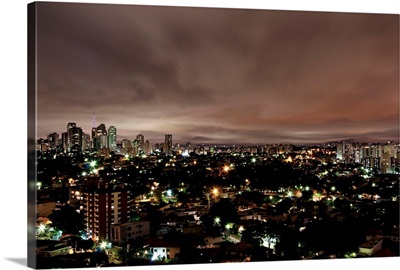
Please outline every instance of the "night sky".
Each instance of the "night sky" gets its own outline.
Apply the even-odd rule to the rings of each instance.
[[[96,124],[115,125],[119,139],[133,139],[141,132],[151,143],[162,142],[165,134],[173,134],[173,142],[219,144],[313,143],[349,139],[376,141],[398,139],[399,125],[399,15],[226,9],[162,7],[153,6],[38,3],[37,69],[37,136],[45,138],[51,132],[66,132],[68,122],[74,122],[87,133],[91,131],[93,111],[96,117]]]

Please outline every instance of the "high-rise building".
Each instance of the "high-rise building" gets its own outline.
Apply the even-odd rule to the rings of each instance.
[[[137,140],[133,140],[132,143],[132,153],[135,157],[136,156],[139,154],[139,141]]]
[[[68,145],[68,132],[63,132],[62,135],[62,145],[65,153],[67,151]]]
[[[110,126],[108,129],[108,147],[109,147],[111,151],[115,151],[117,147],[117,131],[115,127],[114,126]]]
[[[385,174],[390,172],[388,171],[390,170],[392,163],[391,165],[391,161],[390,154],[387,152],[383,152],[382,157],[380,164],[380,166],[381,172]]]
[[[85,133],[83,133],[82,138],[82,150],[86,150],[91,148],[90,135]]]
[[[108,148],[108,136],[106,135],[100,134],[102,135],[99,135],[100,148]]]
[[[101,123],[103,124],[100,124],[97,128],[97,133],[96,135],[98,136],[103,135],[107,136],[107,132],[105,124]]]
[[[131,196],[130,191],[123,188],[111,188],[107,187],[105,188],[94,188],[88,189],[83,192],[83,203],[84,223],[87,233],[89,233],[94,241],[100,241],[112,238],[111,231],[112,225],[130,221],[130,214]]]
[[[47,137],[47,140],[49,145],[51,149],[55,149],[57,145],[59,138],[59,134],[55,132],[52,132],[54,133],[50,133]]]
[[[147,141],[144,143],[144,153],[147,155],[151,154],[152,152],[151,144],[150,144],[149,140],[145,140]]]
[[[96,127],[93,127],[92,130],[92,140],[93,148],[96,149],[107,147],[108,143],[107,132],[105,124],[104,125],[103,123]],[[106,142],[105,143],[102,141],[101,136],[105,136],[106,138]]]
[[[344,148],[344,144],[340,142],[338,144],[337,142],[336,158],[339,160],[343,160]]]
[[[143,150],[144,144],[144,135],[142,134],[138,134],[136,138],[136,139],[138,142],[138,148],[139,150]]]
[[[172,135],[170,134],[166,134],[165,137],[164,149],[164,153],[170,155],[172,154]]]
[[[69,152],[72,148],[73,147],[78,147],[79,151],[83,150],[82,149],[82,129],[79,127],[71,127],[68,131],[68,150]]]
[[[97,127],[92,127],[92,135],[91,133],[92,137],[92,141],[95,137],[96,139],[97,133]]]
[[[75,127],[76,127],[76,123],[72,122],[69,122],[67,125],[67,133],[69,129]]]
[[[132,147],[132,143],[131,140],[127,139],[123,139],[121,143],[122,144],[122,148],[126,150],[129,149],[133,148]]]
[[[71,129],[76,127],[76,123],[72,122],[69,122],[67,125],[67,144],[66,144],[68,151],[71,145],[71,140],[70,135],[69,137],[70,131]]]

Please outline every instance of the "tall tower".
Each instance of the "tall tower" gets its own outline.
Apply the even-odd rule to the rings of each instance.
[[[138,142],[138,146],[142,151],[144,147],[144,135],[142,134],[138,134],[136,138],[136,139]]]
[[[343,160],[344,148],[344,144],[342,143],[338,143],[337,145],[336,158],[339,160]]]
[[[73,147],[78,147],[77,151],[82,151],[82,141],[83,133],[81,128],[79,127],[73,127],[68,130],[68,140],[69,138],[68,150],[69,152],[72,148]]]
[[[59,138],[59,134],[55,132],[51,133],[47,136],[47,139],[51,148],[51,149],[55,149],[55,148],[57,145]]]
[[[76,123],[70,122],[67,125],[67,143],[66,145],[68,149],[68,152],[72,144],[72,137],[70,136],[71,130],[71,129],[76,128]]]
[[[111,151],[115,151],[115,150],[117,146],[117,131],[115,127],[114,126],[110,126],[108,129],[108,147],[109,147]]]
[[[172,153],[172,134],[166,134],[165,136],[164,151],[166,154],[171,155]]]

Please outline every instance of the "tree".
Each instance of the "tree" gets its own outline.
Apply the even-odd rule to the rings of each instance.
[[[49,217],[52,223],[52,226],[56,228],[66,234],[71,234],[78,235],[80,231],[84,229],[83,219],[82,215],[78,214],[74,208],[67,204],[63,206],[58,210],[53,210],[53,212]]]
[[[219,224],[224,227],[225,227],[226,224],[231,223],[238,224],[239,218],[237,211],[234,205],[233,205],[229,199],[221,199],[220,201],[212,205],[209,212],[209,216],[214,220],[215,218],[219,218]]]
[[[90,250],[92,250],[94,248],[95,244],[93,240],[92,239],[84,240],[82,239],[77,242],[77,249]]]
[[[148,205],[147,206],[147,217],[150,222],[150,233],[151,235],[155,235],[160,226],[161,219],[162,215],[162,212],[158,211],[157,208],[150,204]]]
[[[276,205],[276,210],[279,212],[284,213],[288,213],[289,209],[293,206],[293,202],[290,198],[286,198],[284,199]]]
[[[308,201],[312,198],[313,192],[314,191],[308,190],[303,190],[302,193],[302,197],[301,197],[304,201]]]

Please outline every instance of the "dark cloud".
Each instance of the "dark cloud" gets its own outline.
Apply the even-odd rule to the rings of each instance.
[[[55,131],[63,132],[70,121],[76,122],[88,133],[91,127],[94,110],[97,122],[117,126],[119,138],[133,138],[140,132],[153,141],[163,141],[163,134],[173,134],[174,140],[228,143],[308,142],[360,136],[378,139],[397,139],[398,120],[399,28],[397,15],[224,9],[64,3],[38,3],[38,137]]]

